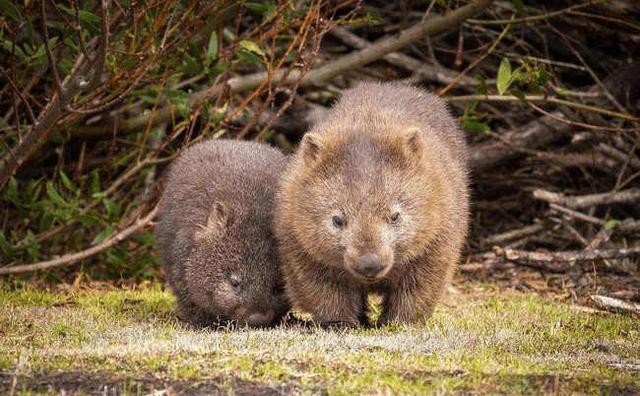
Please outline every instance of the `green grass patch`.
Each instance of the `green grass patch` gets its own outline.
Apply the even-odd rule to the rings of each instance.
[[[388,325],[381,328],[331,331],[316,328],[282,327],[266,330],[205,331],[192,329],[176,320],[173,315],[175,299],[158,285],[154,284],[137,290],[95,289],[40,291],[30,287],[12,288],[0,285],[0,393],[8,388],[14,377],[25,391],[38,390],[35,378],[66,379],[65,373],[116,384],[122,389],[153,389],[170,383],[207,390],[259,392],[263,389],[283,389],[288,392],[344,394],[361,393],[392,393],[415,394],[451,392],[527,393],[640,392],[640,324],[638,319],[622,315],[601,313],[528,294],[506,292],[499,295],[488,295],[481,292],[451,296],[439,306],[432,318],[423,325]],[[71,389],[81,385],[65,383]]]

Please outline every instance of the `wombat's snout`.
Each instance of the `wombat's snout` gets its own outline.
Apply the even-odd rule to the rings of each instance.
[[[355,261],[354,270],[359,274],[367,278],[373,279],[384,269],[384,265],[380,257],[373,253],[368,253],[358,257]]]
[[[265,327],[269,325],[273,322],[275,315],[274,309],[270,309],[266,311],[251,311],[246,314],[241,316],[240,323],[247,325],[251,327]]]

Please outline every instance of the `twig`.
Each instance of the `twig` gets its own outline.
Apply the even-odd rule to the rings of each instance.
[[[567,270],[572,267],[577,262],[592,260],[613,259],[620,259],[630,257],[640,256],[640,246],[636,246],[638,247],[601,250],[600,249],[572,251],[543,252],[518,250],[507,248],[494,248],[494,254],[499,257],[503,257],[507,260],[517,262],[522,264],[545,269],[554,272],[562,272]]]
[[[591,295],[590,298],[595,304],[598,308],[603,309],[609,311],[620,313],[629,313],[637,315],[640,315],[640,304],[633,303],[629,303],[622,300],[607,296],[599,295]]]
[[[57,66],[57,62],[53,54],[49,45],[49,41],[50,39],[49,35],[47,18],[46,13],[46,0],[41,0],[41,11],[42,23],[44,35],[44,45],[46,54],[51,68],[53,72],[55,85],[59,95],[63,107],[66,102],[66,98],[64,95],[62,84],[59,72]]]
[[[550,29],[556,33],[561,39],[569,49],[585,68],[587,72],[592,78],[600,89],[604,94],[617,108],[621,113],[625,113],[626,110],[611,93],[592,69],[586,62],[582,56],[574,47],[568,39],[559,30],[554,27],[550,25]]]
[[[540,223],[537,223],[520,228],[508,231],[503,233],[490,236],[485,239],[485,242],[489,244],[494,244],[506,242],[520,237],[529,235],[534,234],[544,229],[544,225]]]
[[[640,160],[634,156],[634,153],[632,152],[628,155],[614,147],[610,146],[605,143],[600,143],[598,146],[598,150],[610,157],[614,159],[623,164],[627,162],[633,168],[640,171]]]
[[[562,138],[571,130],[571,126],[548,116],[544,116],[532,121],[522,127],[504,134],[502,141],[475,144],[470,152],[470,160],[472,168],[476,171],[482,171],[495,166],[502,162],[523,155],[512,147],[525,147],[528,149],[533,149],[544,146]],[[555,111],[554,116],[562,117],[561,113]],[[504,143],[509,141],[509,145]]]
[[[40,113],[35,123],[24,137],[13,149],[14,156],[4,155],[0,161],[0,189],[2,189],[6,183],[13,175],[18,168],[40,147],[47,141],[49,134],[53,131],[53,127],[62,114],[62,106],[63,102],[62,98],[71,96],[77,91],[78,87],[77,81],[78,75],[83,73],[86,65],[86,59],[84,55],[80,54],[71,70],[62,83],[62,90],[58,90],[49,101],[47,105]]]
[[[598,125],[585,123],[572,120],[569,120],[564,117],[560,117],[548,112],[540,107],[529,101],[530,102],[523,102],[536,111],[544,116],[547,116],[555,119],[563,123],[576,127],[584,128],[592,130],[601,131],[628,132],[635,132],[640,131],[640,128],[636,127],[627,128],[615,127],[611,127],[603,125]]]
[[[442,89],[438,91],[438,96],[444,95],[452,89],[457,83],[461,79],[465,76],[467,72],[474,68],[488,56],[494,51],[497,46],[506,35],[510,29],[510,25],[507,25],[498,36],[489,48],[488,50],[478,57],[461,72],[455,79]]]
[[[619,203],[638,202],[640,199],[640,188],[632,188],[626,190],[604,193],[579,196],[570,196],[541,189],[533,190],[533,197],[537,199],[566,206],[572,208],[578,208]]]
[[[118,243],[126,239],[153,220],[158,210],[157,204],[146,216],[135,221],[132,225],[121,231],[112,235],[108,239],[97,245],[88,249],[76,253],[66,254],[58,258],[46,261],[31,264],[0,268],[0,275],[15,274],[47,269],[71,264],[99,253]]]
[[[445,84],[452,82],[456,75],[456,72],[451,72],[446,69],[432,66],[399,52],[391,52],[382,58],[391,64],[398,66],[415,73],[423,79]],[[329,31],[330,34],[347,44],[357,49],[369,48],[372,44],[368,41],[359,37],[343,27],[337,26]],[[474,85],[478,83],[475,79],[466,76],[460,81],[466,85]]]
[[[99,85],[99,83],[103,73],[109,46],[109,23],[108,0],[101,0],[101,16],[102,22],[101,26],[102,32],[101,31],[99,50],[97,58],[92,66],[93,66],[94,70],[93,78],[86,89],[90,90]]]
[[[519,97],[512,95],[464,95],[462,96],[456,96],[444,97],[443,99],[450,102],[483,101],[506,102],[542,102],[563,105],[580,110],[602,114],[634,122],[640,121],[640,117],[629,114],[617,112],[593,106],[587,105],[549,96],[539,95],[526,95]]]
[[[20,99],[24,104],[28,112],[31,122],[34,123],[36,119],[31,106],[22,93],[18,88],[12,78],[7,74],[5,69],[0,65],[0,73],[8,80],[9,84],[15,93]],[[18,119],[19,124],[19,117],[16,109],[16,119]]]
[[[550,208],[569,216],[573,218],[579,219],[587,222],[600,225],[604,225],[605,221],[595,217],[576,211],[570,209],[554,203],[550,203]]]
[[[606,0],[595,0],[576,5],[571,6],[560,10],[551,12],[545,14],[526,17],[520,18],[509,19],[491,20],[481,20],[469,19],[469,23],[479,24],[486,25],[497,25],[514,24],[532,22],[543,20],[545,20],[565,14],[575,10],[587,7],[595,4],[604,2]]]

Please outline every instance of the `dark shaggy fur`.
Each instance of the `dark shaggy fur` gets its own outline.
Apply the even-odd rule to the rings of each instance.
[[[306,133],[283,178],[276,202],[275,228],[287,294],[294,305],[313,314],[318,322],[339,322],[357,326],[365,321],[365,295],[371,291],[384,296],[381,323],[392,321],[415,322],[429,317],[458,261],[468,228],[468,173],[466,144],[462,133],[443,102],[423,90],[397,83],[364,83],[357,87],[346,91],[331,110]]]
[[[209,140],[189,148],[170,166],[161,202],[156,237],[167,281],[178,300],[178,314],[180,318],[197,326],[209,326],[232,320],[242,325],[265,326],[280,318],[289,308],[284,295],[272,231],[273,201],[277,184],[286,162],[285,157],[276,149],[260,143],[225,140]]]

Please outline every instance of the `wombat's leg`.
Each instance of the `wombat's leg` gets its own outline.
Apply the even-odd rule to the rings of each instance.
[[[356,327],[360,325],[360,320],[363,315],[363,302],[361,293],[345,285],[337,283],[318,283],[313,288],[295,293],[301,298],[294,298],[300,307],[313,315],[314,321],[318,323],[322,326],[326,325],[332,327]]]
[[[390,289],[386,295],[383,305],[383,311],[378,324],[385,324],[391,322],[415,323],[424,321],[432,315],[435,306],[441,295],[448,277],[447,270],[434,273],[422,274],[414,274],[413,277],[408,277],[395,287]]]
[[[427,319],[433,312],[436,301],[432,291],[424,288],[409,290],[400,287],[400,289],[390,290],[386,296],[383,311],[378,322],[379,326],[392,322],[415,323]]]
[[[213,327],[217,326],[217,319],[189,301],[179,300],[176,315],[179,319],[197,328]]]

